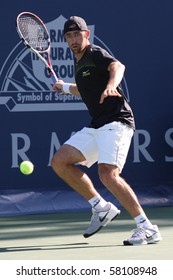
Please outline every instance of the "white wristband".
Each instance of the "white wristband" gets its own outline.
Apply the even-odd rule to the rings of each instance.
[[[70,93],[70,87],[71,83],[64,83],[62,86],[63,91],[66,93]]]

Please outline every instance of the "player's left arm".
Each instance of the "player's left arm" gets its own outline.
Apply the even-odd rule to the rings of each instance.
[[[109,75],[109,79],[106,87],[104,91],[101,96],[100,100],[100,104],[103,103],[104,99],[109,96],[117,96],[121,97],[121,95],[118,91],[117,88],[119,84],[120,84],[122,80],[124,75],[125,67],[122,63],[118,61],[113,61],[115,62],[111,62],[108,67]]]

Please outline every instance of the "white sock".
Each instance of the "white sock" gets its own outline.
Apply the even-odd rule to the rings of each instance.
[[[99,195],[94,196],[96,197],[91,198],[88,202],[91,204],[92,208],[93,208],[97,210],[99,210],[103,209],[103,207],[108,203]]]
[[[141,227],[141,226],[145,228],[151,227],[150,228],[154,226],[152,224],[146,216],[145,214],[141,214],[136,217],[134,219],[137,225],[137,227]]]

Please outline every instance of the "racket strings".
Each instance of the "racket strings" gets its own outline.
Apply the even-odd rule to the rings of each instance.
[[[19,18],[18,26],[23,37],[25,39],[29,46],[30,46],[36,50],[39,51],[44,51],[48,49],[49,45],[49,37],[47,34],[46,30],[45,30],[43,25],[35,20],[35,19],[29,16],[25,17],[23,17]]]

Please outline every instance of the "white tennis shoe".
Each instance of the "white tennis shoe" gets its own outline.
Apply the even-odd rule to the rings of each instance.
[[[120,214],[120,210],[111,203],[109,201],[104,208],[100,211],[94,210],[96,209],[92,208],[92,213],[93,213],[91,218],[91,222],[89,226],[86,230],[83,235],[86,239],[87,238],[91,236],[97,232],[103,227],[105,226],[114,219]]]
[[[153,225],[153,227],[151,228],[137,227],[134,231],[131,237],[123,242],[124,245],[144,245],[158,243],[162,238],[158,228],[157,225]]]

